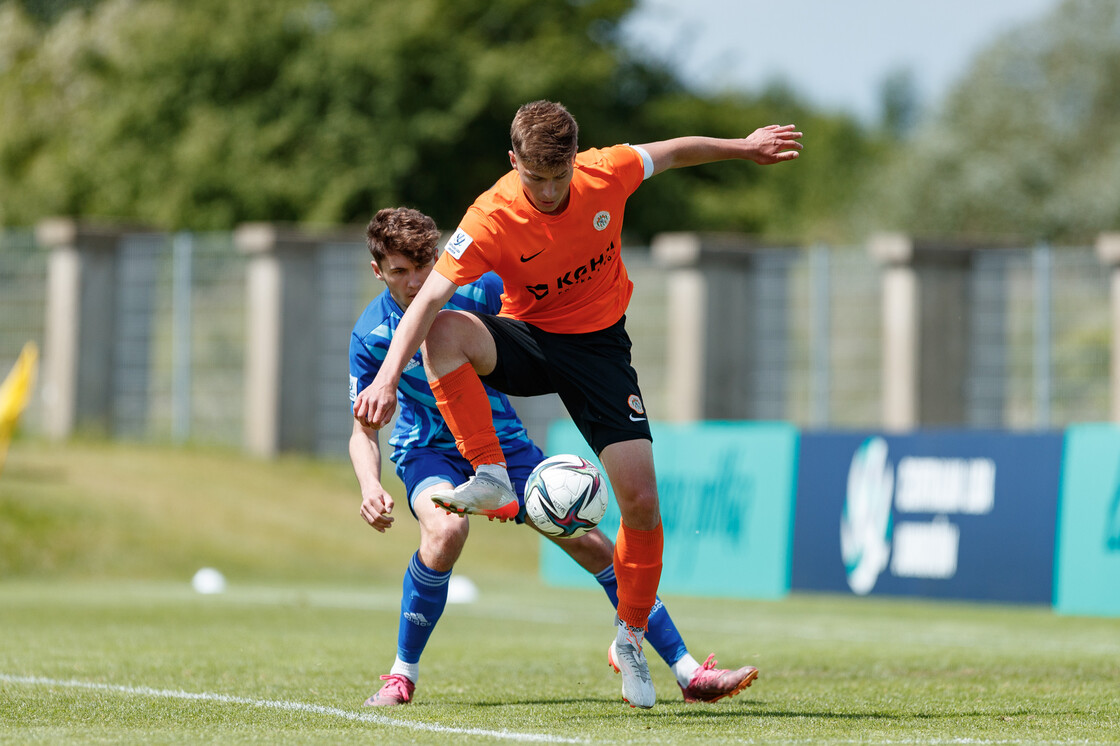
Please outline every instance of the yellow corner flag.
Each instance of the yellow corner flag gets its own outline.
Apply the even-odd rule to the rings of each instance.
[[[14,366],[0,386],[0,472],[2,472],[11,438],[21,414],[29,401],[35,378],[38,360],[38,349],[34,342],[28,342],[24,346]]]

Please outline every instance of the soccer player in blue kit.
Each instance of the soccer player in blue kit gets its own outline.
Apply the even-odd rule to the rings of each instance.
[[[386,683],[364,703],[369,707],[410,703],[419,675],[419,659],[446,605],[448,582],[468,536],[469,519],[448,513],[430,499],[432,493],[463,483],[475,472],[456,448],[455,440],[439,412],[418,352],[403,372],[399,385],[400,414],[388,442],[411,510],[420,525],[420,544],[404,574],[396,658],[389,673],[379,677]],[[350,342],[350,399],[353,407],[356,397],[376,376],[400,319],[435,265],[439,232],[430,217],[411,208],[389,208],[378,211],[365,231],[374,274],[388,287],[366,307],[354,327]],[[712,655],[701,665],[691,655],[660,599],[651,612],[646,639],[672,669],[686,702],[714,701],[740,693],[758,676],[757,668],[718,669]],[[362,494],[361,517],[379,533],[391,528],[395,501],[383,485],[378,431],[355,419],[348,450]],[[517,523],[524,522],[523,491],[528,474],[545,457],[530,438],[506,396],[487,387],[496,429],[521,508]],[[597,579],[615,607],[618,602],[613,560],[614,544],[597,528],[580,537],[564,539],[550,539]],[[501,308],[502,281],[491,272],[455,291],[446,308],[495,313]]]

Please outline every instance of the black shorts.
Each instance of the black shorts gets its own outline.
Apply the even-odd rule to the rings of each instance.
[[[494,340],[497,351],[497,364],[493,372],[480,378],[488,385],[506,394],[523,397],[557,393],[581,433],[597,455],[607,446],[617,442],[639,439],[652,440],[648,419],[631,359],[631,342],[625,328],[625,316],[612,326],[596,332],[572,334],[549,333],[522,321],[472,311],[486,325]]]

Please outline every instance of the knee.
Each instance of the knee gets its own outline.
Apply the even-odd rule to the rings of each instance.
[[[633,510],[643,512],[657,512],[659,508],[659,499],[656,485],[651,484],[647,485],[638,485],[627,488],[616,490],[616,498],[620,506]]]
[[[597,528],[577,538],[560,539],[549,537],[553,542],[567,553],[584,569],[593,575],[597,574],[613,563],[614,545],[599,528]]]
[[[422,532],[420,549],[421,557],[425,565],[436,572],[445,572],[451,570],[458,559],[466,542],[468,522],[464,517],[448,516],[449,520],[442,522],[431,530]]]
[[[480,375],[491,372],[496,362],[496,347],[490,334],[481,321],[466,312],[444,310],[437,315],[421,347],[429,378],[445,375],[464,363],[470,363]]]
[[[422,344],[422,348],[426,356],[456,349],[461,340],[465,338],[469,323],[460,312],[444,310],[437,314]]]
[[[616,491],[616,496],[623,522],[629,527],[642,530],[653,530],[660,522],[660,513],[658,493],[655,485]]]

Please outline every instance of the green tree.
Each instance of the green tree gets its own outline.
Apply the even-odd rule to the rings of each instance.
[[[637,200],[628,225],[639,235],[666,229],[700,228],[791,235],[822,225],[832,231],[864,167],[860,158],[870,146],[865,134],[847,120],[814,117],[785,93],[704,100],[684,90],[664,68],[628,54],[617,39],[619,23],[635,0],[278,0],[105,0],[75,3],[52,23],[41,23],[14,0],[0,3],[0,224],[28,224],[52,214],[132,219],[167,228],[227,228],[248,219],[361,224],[380,206],[406,203],[431,213],[443,226],[453,226],[468,203],[507,169],[508,126],[517,105],[540,97],[563,101],[577,115],[584,146],[653,140],[680,134],[745,135],[756,126],[788,118],[806,129],[813,155],[790,168],[762,169],[720,164],[661,177]]]
[[[1005,235],[1028,239],[1085,240],[1100,231],[1120,228],[1120,36],[1120,6],[1112,0],[1067,0],[1049,16],[1005,35],[980,56],[969,73],[952,92],[938,118],[916,133],[872,187],[868,225],[928,234]]]
[[[642,187],[641,198],[628,208],[628,214],[640,215],[640,224],[649,232],[681,230],[741,232],[788,240],[842,240],[851,237],[849,217],[859,186],[882,157],[883,145],[848,117],[815,113],[784,89],[771,89],[758,98],[728,94],[701,100],[686,92],[661,96],[646,103],[643,110],[655,138],[686,134],[701,134],[722,137],[741,137],[759,125],[794,123],[805,133],[803,156],[793,163],[764,167],[724,162],[668,172]]]
[[[56,20],[67,11],[76,8],[92,8],[99,0],[18,0],[17,4],[30,16],[41,22],[50,23]]]
[[[331,3],[281,0],[171,2],[167,0],[106,0],[89,12],[71,11],[50,27],[37,28],[13,2],[3,5],[0,142],[2,221],[27,222],[49,213],[131,217],[163,226],[227,227],[238,221],[259,219],[339,222],[361,219],[376,205],[415,201],[445,220],[501,172],[504,149],[502,132],[518,102],[545,94],[561,97],[584,86],[603,90],[618,67],[608,43],[571,30],[613,23],[630,5],[624,1],[540,4],[530,0],[340,0]]]

